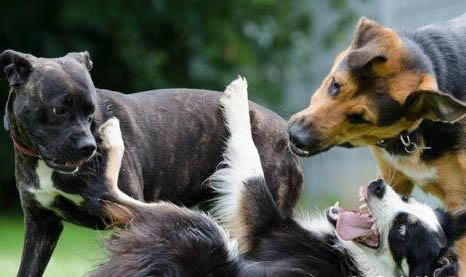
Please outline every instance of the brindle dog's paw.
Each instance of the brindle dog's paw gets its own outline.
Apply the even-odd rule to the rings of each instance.
[[[101,146],[103,150],[109,150],[117,152],[122,154],[124,151],[124,144],[120,128],[119,120],[114,117],[106,121],[105,123],[101,125],[98,131],[98,134],[101,140]]]

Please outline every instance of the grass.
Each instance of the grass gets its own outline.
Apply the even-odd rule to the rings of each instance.
[[[103,259],[103,252],[99,241],[103,237],[103,233],[66,223],[65,227],[55,250],[45,272],[44,277],[82,277]],[[19,265],[22,250],[24,231],[23,221],[21,217],[0,217],[0,267],[2,271],[0,275],[6,277],[12,277],[16,276]]]

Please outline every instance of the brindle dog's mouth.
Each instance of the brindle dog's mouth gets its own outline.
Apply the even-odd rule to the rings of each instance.
[[[87,161],[91,159],[94,155],[94,154],[90,156],[90,157],[86,159],[74,160],[69,160],[65,161],[58,159],[53,158],[42,154],[47,152],[45,147],[41,145],[38,145],[38,149],[40,154],[40,159],[41,159],[45,162],[47,166],[53,169],[62,173],[69,174],[77,172],[82,165]]]
[[[367,187],[361,187],[359,197],[360,195],[360,201],[364,203],[359,208],[359,210],[346,210],[338,206],[338,203],[328,209],[327,214],[327,218],[334,226],[339,237],[344,240],[350,240],[373,249],[378,249],[380,245],[380,238],[379,231],[375,222],[375,218],[366,202],[367,196]]]
[[[51,168],[64,173],[72,173],[77,171],[83,165],[85,161],[81,160],[77,161],[69,161],[62,163],[52,160],[44,160],[47,165]]]

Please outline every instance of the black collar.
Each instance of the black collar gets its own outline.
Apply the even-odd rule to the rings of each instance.
[[[418,150],[422,150],[431,149],[431,147],[425,146],[420,146],[421,142],[421,134],[415,131],[411,132],[405,131],[402,132],[397,136],[386,139],[380,140],[376,145],[384,149],[389,153],[393,155],[410,155]]]

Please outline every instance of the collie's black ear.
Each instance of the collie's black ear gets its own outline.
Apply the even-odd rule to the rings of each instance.
[[[446,236],[449,246],[451,246],[457,241],[464,237],[466,234],[466,208],[451,212],[445,212],[437,209],[437,214],[442,228]]]
[[[69,57],[74,59],[83,65],[88,71],[92,70],[93,66],[93,63],[91,59],[90,55],[88,51],[85,51],[81,52],[72,52],[67,54],[66,57]]]
[[[415,119],[419,119],[423,118],[435,121],[441,121],[453,123],[463,118],[466,114],[466,103],[462,102],[447,94],[433,90],[419,90],[411,93],[405,100],[404,107],[408,117]]]
[[[6,78],[8,81],[10,86],[19,86],[25,84],[29,76],[32,69],[32,65],[31,61],[34,57],[31,55],[25,54],[11,50],[6,50],[0,54],[0,79]]]

